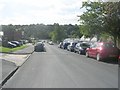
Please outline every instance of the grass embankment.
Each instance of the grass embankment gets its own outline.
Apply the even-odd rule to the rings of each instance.
[[[9,48],[0,46],[0,52],[12,52],[23,49],[29,46],[25,45],[24,45],[19,47],[13,48]]]

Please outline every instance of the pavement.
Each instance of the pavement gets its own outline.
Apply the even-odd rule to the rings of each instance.
[[[0,86],[6,83],[9,78],[14,74],[16,70],[24,64],[24,63],[30,56],[33,52],[34,50],[34,46],[32,44],[28,44],[27,43],[28,47],[21,50],[16,51],[8,54],[9,53],[0,53],[0,74],[1,72],[0,76],[1,74],[0,79]]]

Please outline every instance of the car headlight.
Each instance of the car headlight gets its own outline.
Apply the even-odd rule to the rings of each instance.
[[[80,47],[80,50],[82,50],[84,49]]]

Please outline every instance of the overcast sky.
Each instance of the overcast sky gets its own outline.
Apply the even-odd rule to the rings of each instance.
[[[52,24],[56,23],[63,24],[79,24],[78,19],[77,15],[78,15],[82,14],[84,10],[80,10],[81,4],[82,6],[82,1],[86,1],[84,0],[0,0],[0,24],[18,24],[42,24],[40,23],[47,24]]]

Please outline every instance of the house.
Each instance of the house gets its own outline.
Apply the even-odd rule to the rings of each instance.
[[[20,31],[10,30],[6,30],[8,31],[4,31],[4,39],[6,39],[8,41],[21,40],[23,36],[22,35],[22,31],[18,30]]]
[[[2,39],[3,33],[4,32],[0,31],[0,47],[2,44]]]
[[[7,46],[7,42],[10,41],[18,41],[22,39],[23,35],[22,36],[22,31],[18,30],[20,31],[10,30],[6,30],[8,31],[3,31],[4,35],[2,37],[2,46],[6,46],[5,47]]]

